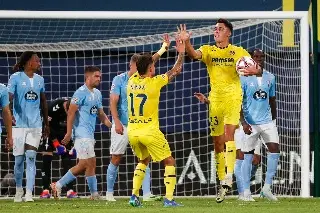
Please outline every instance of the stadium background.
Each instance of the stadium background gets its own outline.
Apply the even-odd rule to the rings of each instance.
[[[201,4],[183,4],[166,0],[155,2],[144,0],[140,0],[139,3],[132,1],[113,1],[106,2],[102,0],[91,1],[89,6],[87,1],[65,1],[59,0],[47,2],[35,0],[33,1],[21,1],[13,3],[6,1],[0,1],[0,8],[5,9],[38,10],[87,10],[142,11],[206,11],[210,10],[217,11],[240,11],[253,10],[255,11],[281,9],[282,5],[282,0],[243,0],[241,4],[237,4],[237,0],[231,0],[228,5],[222,3],[218,1],[213,2],[208,0],[203,0]],[[205,140],[201,141],[192,139],[197,139],[200,135],[191,132],[195,129],[205,129],[207,126],[206,117],[206,113],[192,114],[191,112],[201,111],[205,113],[205,106],[197,106],[196,100],[182,99],[179,106],[184,106],[182,110],[176,109],[162,111],[159,117],[167,117],[167,119],[160,119],[162,130],[168,134],[175,133],[175,138],[183,143],[173,143],[174,138],[167,137],[171,143],[171,147],[177,150],[176,155],[179,155],[181,161],[176,163],[185,165],[185,158],[188,158],[182,150],[192,148],[197,156],[203,157],[198,160],[204,162],[211,158],[210,151],[213,149],[203,150],[201,142],[207,142],[205,135],[200,136]],[[109,57],[103,59],[102,64],[111,64],[111,66],[101,67],[103,72],[103,79],[102,90],[108,91],[111,85],[112,78],[117,74],[126,71],[127,67],[126,63],[129,59],[125,56],[117,56],[118,50],[105,52],[78,52],[73,55],[69,53],[50,54],[51,60],[47,60],[42,61],[43,65],[54,67],[50,71],[53,76],[51,80],[58,81],[53,78],[60,78],[56,75],[67,70],[57,69],[58,65],[62,66],[67,64],[71,66],[67,71],[70,76],[66,78],[64,83],[73,82],[79,82],[66,84],[65,92],[52,93],[48,99],[64,96],[70,96],[83,81],[83,77],[74,75],[77,71],[74,65],[82,66],[85,64],[91,64],[94,59],[90,56],[97,56],[96,60],[101,61],[98,54],[109,55]],[[195,91],[191,88],[200,88],[200,91],[205,93],[209,90],[208,82],[202,82],[201,86],[197,80],[185,82],[178,78],[175,88],[171,85],[166,89],[167,93],[162,95],[162,99],[167,98],[164,96],[177,97],[190,97]],[[107,148],[110,140],[105,140],[103,144],[97,143],[96,147],[98,151],[96,156],[106,156],[97,162],[97,174],[102,174],[99,178],[98,182],[105,181],[105,177],[106,167],[109,161],[109,152]],[[205,190],[197,191],[197,184],[191,184],[192,180],[186,178],[183,185],[178,185],[177,190],[181,187],[189,192],[192,187],[195,194],[212,194],[216,192],[212,191],[209,192]],[[1,153],[1,178],[6,174],[8,168],[12,169],[14,164],[5,164],[6,160],[9,156],[5,153]],[[309,7],[309,1],[295,0],[295,10],[307,10]],[[200,165],[206,177],[210,177],[210,162]],[[195,79],[200,76],[204,77],[207,75],[205,71],[200,71],[184,77],[189,77]],[[184,68],[189,70],[204,69],[204,66],[198,67],[198,64],[184,66]],[[109,139],[109,132],[104,128],[100,129],[98,124],[97,132],[104,131],[103,139]],[[134,167],[131,168],[125,165],[120,165],[120,171],[133,171]],[[182,123],[182,117],[186,120],[195,120],[199,119],[204,122]],[[157,44],[143,49],[145,50],[156,51],[158,48]],[[103,106],[108,106],[108,94],[103,94],[104,98]],[[52,84],[46,83],[46,90],[53,91]],[[132,175],[128,175],[119,176],[120,180],[124,181]],[[8,78],[1,76],[0,83],[6,83]],[[159,171],[158,165],[153,164],[152,171]],[[75,58],[83,55],[88,56],[86,60]],[[99,184],[99,190],[105,190],[105,185]],[[157,70],[163,74],[167,69],[161,68]],[[37,164],[38,172],[37,177],[41,176],[39,169],[41,165]],[[78,182],[83,186],[85,180],[81,178]],[[136,35],[132,29],[125,28],[133,35]],[[313,119],[311,108],[310,122],[312,123]],[[97,139],[102,136],[100,133],[96,133]],[[9,65],[13,65],[16,61],[9,61]],[[208,155],[201,155],[199,154],[207,151]],[[122,187],[120,189],[129,189],[130,186]],[[173,65],[174,61],[171,59],[168,63]],[[183,140],[188,140],[189,144],[184,144]],[[8,63],[5,58],[0,64],[4,63]],[[165,109],[165,103],[159,107]],[[288,172],[290,168],[281,168]],[[189,88],[184,90],[182,95],[181,88]],[[157,172],[151,175],[162,175]],[[127,195],[127,191],[123,191],[123,195]],[[36,185],[39,186],[41,182],[37,181]],[[127,154],[132,155],[130,149]],[[88,191],[83,189],[77,189],[80,191]],[[118,26],[120,35],[121,26]],[[175,26],[171,26],[173,32]],[[105,149],[99,149],[102,145]],[[129,159],[129,161],[135,161],[135,159]],[[36,194],[40,192],[38,187]],[[172,126],[173,122],[178,125]],[[98,167],[103,164],[105,167]],[[310,95],[312,95],[312,85]],[[182,172],[178,170],[178,175]],[[50,79],[46,79],[47,83]],[[312,80],[312,73],[310,77]],[[285,161],[288,159],[281,159]],[[52,167],[58,166],[57,164]]]

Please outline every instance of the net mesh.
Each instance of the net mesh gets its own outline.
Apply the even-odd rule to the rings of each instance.
[[[16,62],[22,51],[31,50],[38,51],[41,57],[42,69],[41,73],[45,80],[46,94],[48,100],[72,95],[77,88],[83,84],[84,80],[83,71],[85,66],[92,65],[100,67],[102,71],[102,81],[100,87],[102,93],[105,112],[109,112],[109,91],[113,77],[128,70],[130,57],[135,53],[146,52],[155,52],[160,48],[163,33],[169,33],[171,39],[174,39],[176,26],[181,23],[185,23],[192,32],[192,42],[196,48],[206,44],[214,44],[212,31],[214,20],[61,20],[57,19],[47,20],[18,19],[8,20],[2,19],[0,23],[0,76],[1,82],[6,84],[9,77],[12,73],[11,68]],[[186,59],[182,73],[161,92],[159,111],[160,125],[168,140],[171,148],[176,159],[177,179],[176,195],[215,195],[217,190],[217,181],[212,140],[209,135],[207,107],[199,102],[193,96],[194,92],[209,93],[209,81],[205,65],[200,62]],[[300,195],[300,147],[301,141],[300,137],[301,75],[299,47],[282,47],[282,20],[252,19],[248,20],[233,20],[234,32],[231,40],[234,45],[242,46],[248,50],[259,48],[266,52],[266,61],[265,68],[276,76],[276,87],[278,122],[278,130],[280,135],[281,155],[277,173],[275,179],[273,189],[276,194],[293,196]],[[97,141],[96,145],[97,167],[96,171],[98,180],[99,190],[105,192],[106,188],[106,172],[109,161],[109,153],[110,135],[108,129],[97,124],[95,136]],[[127,196],[131,194],[133,172],[137,162],[129,146],[119,169],[118,180],[115,186],[115,195]],[[152,162],[151,169],[152,193],[157,194],[164,194],[164,189],[163,177],[164,169],[162,165]],[[266,167],[266,151],[263,147],[261,164],[252,180],[252,192],[258,194],[264,181]],[[163,55],[156,66],[156,73],[164,73],[173,66],[175,59],[174,49],[170,48],[169,52]],[[1,177],[13,172],[13,156],[1,151]],[[59,156],[55,155],[52,167],[52,180],[56,181],[63,175]],[[36,195],[40,194],[41,188],[41,178],[42,156],[38,153],[37,164]],[[88,189],[85,182],[85,178],[81,176],[76,181],[76,189],[80,195],[88,195]],[[299,22],[295,21],[295,44],[299,44],[300,40]],[[1,192],[4,196],[6,187],[3,184]],[[231,193],[236,194],[235,183]]]

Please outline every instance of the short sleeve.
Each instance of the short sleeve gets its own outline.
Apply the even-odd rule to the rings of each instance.
[[[3,86],[0,99],[1,101],[1,107],[5,107],[9,105],[10,101],[9,103],[9,96],[8,89],[4,86]]]
[[[77,90],[72,97],[71,102],[71,104],[76,104],[74,105],[80,106],[82,105],[85,98],[85,94],[82,92],[78,90]]]
[[[269,93],[270,95],[270,97],[275,97],[276,96],[275,91],[276,87],[275,83],[276,85],[275,76],[272,76],[271,84]]]
[[[208,60],[209,56],[209,53],[210,45],[204,45],[202,46],[198,49],[202,54],[201,60],[200,58],[199,60],[205,63],[206,64],[210,61]]]
[[[45,88],[44,79],[45,78],[41,77],[41,84],[42,86],[40,90],[41,93],[45,92]]]
[[[159,88],[160,89],[164,86],[168,84],[168,76],[165,74],[161,74],[163,75],[158,75],[153,78],[154,82],[153,82],[155,86]]]
[[[17,74],[12,74],[14,75],[11,75],[7,86],[8,90],[8,92],[12,93],[13,94],[15,93],[16,87],[17,82],[16,81]]]
[[[115,76],[113,79],[112,84],[110,91],[110,94],[113,94],[120,95],[121,91],[121,84],[119,76]]]

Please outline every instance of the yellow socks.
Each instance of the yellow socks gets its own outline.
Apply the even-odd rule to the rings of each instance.
[[[147,165],[140,163],[138,163],[134,172],[133,183],[133,187],[132,194],[139,196],[139,192],[142,185],[146,170]]]
[[[216,166],[218,177],[220,181],[225,179],[225,166],[226,162],[225,161],[225,157],[224,152],[219,152],[221,153],[215,153],[216,162]]]
[[[226,143],[226,160],[227,170],[227,174],[232,174],[234,173],[234,169],[236,160],[236,146],[234,141],[229,141],[227,142]]]
[[[166,188],[166,198],[169,200],[173,200],[173,194],[175,189],[176,181],[176,174],[175,167],[173,166],[166,166],[165,169],[164,177],[164,181]]]

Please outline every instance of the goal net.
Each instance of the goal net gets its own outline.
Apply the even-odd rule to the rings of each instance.
[[[117,74],[128,71],[130,58],[134,53],[149,52],[156,52],[162,43],[162,35],[167,32],[173,42],[177,24],[186,24],[188,30],[192,31],[192,43],[196,49],[205,44],[214,45],[213,28],[216,18],[195,20],[184,19],[182,15],[180,19],[155,19],[95,19],[33,18],[0,18],[0,82],[6,84],[14,66],[22,51],[31,50],[38,52],[41,59],[42,68],[41,73],[45,80],[46,95],[48,100],[72,96],[75,90],[84,83],[84,67],[90,65],[99,66],[102,71],[102,81],[99,88],[102,93],[105,112],[109,113],[109,92],[112,80]],[[308,196],[308,190],[303,192],[303,186],[309,186],[309,151],[308,138],[305,133],[308,129],[307,121],[301,121],[301,116],[308,115],[308,103],[301,104],[304,97],[309,91],[304,87],[307,70],[303,70],[307,63],[300,62],[309,58],[301,51],[302,33],[299,18],[293,21],[292,34],[286,35],[283,19],[270,16],[268,19],[232,19],[234,30],[231,41],[235,45],[241,46],[250,51],[256,48],[262,49],[266,55],[265,69],[276,75],[277,122],[280,138],[281,156],[273,187],[274,194],[288,196]],[[182,74],[162,90],[159,109],[161,131],[166,135],[176,161],[177,177],[176,196],[195,196],[216,195],[218,186],[212,140],[209,134],[207,106],[198,102],[193,95],[196,91],[208,94],[210,89],[208,76],[205,65],[198,61],[192,61],[186,58]],[[97,141],[96,145],[98,189],[104,194],[106,190],[106,172],[109,160],[110,131],[98,123],[95,135]],[[127,196],[131,193],[133,172],[137,162],[129,146],[121,163],[115,189],[115,195]],[[151,162],[151,186],[153,194],[165,194],[165,187],[163,181],[164,167],[160,164]],[[261,163],[251,182],[252,192],[258,194],[264,182],[266,167],[266,149],[262,147]],[[171,43],[169,51],[163,55],[156,65],[156,74],[164,73],[174,65],[176,53]],[[1,166],[1,180],[7,173],[13,173],[14,158],[11,153],[6,153],[3,147],[4,137],[0,156]],[[35,196],[39,195],[42,189],[41,173],[42,157],[40,152],[37,157],[37,172],[35,188]],[[63,175],[59,156],[54,156],[52,167],[52,180],[56,181]],[[76,179],[76,191],[83,196],[90,194],[83,175]],[[292,46],[285,46],[282,40],[293,35]],[[1,196],[6,195],[7,186],[2,183]],[[231,195],[237,195],[235,180]]]

